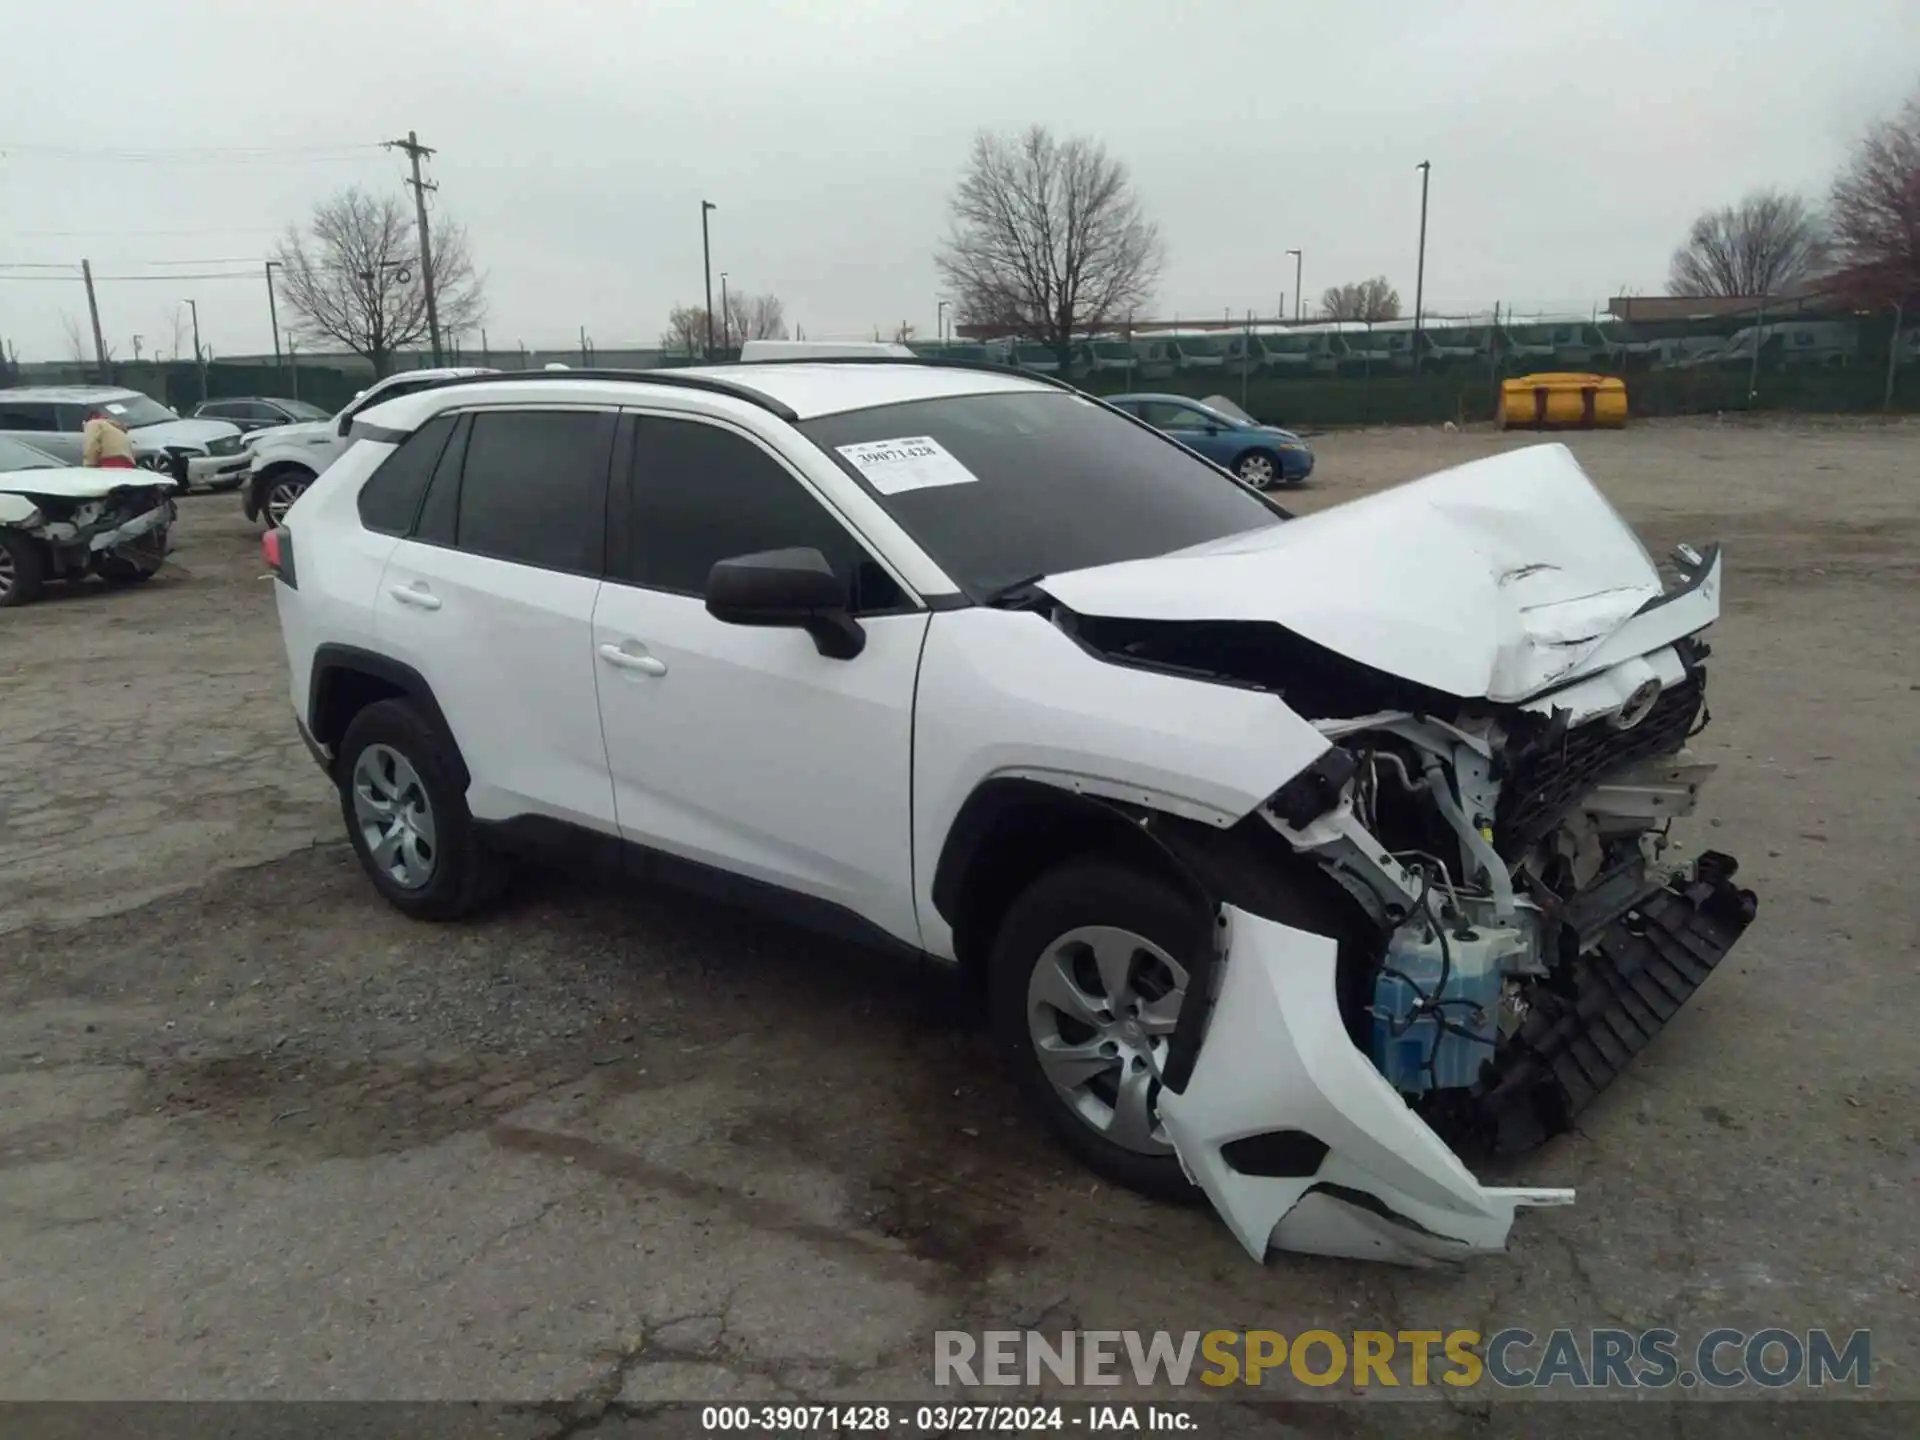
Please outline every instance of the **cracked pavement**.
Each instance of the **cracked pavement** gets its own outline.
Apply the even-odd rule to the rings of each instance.
[[[380,905],[341,844],[338,811],[287,716],[283,660],[254,535],[231,495],[184,499],[178,572],[129,593],[87,590],[0,616],[0,1331],[0,1398],[492,1399],[531,1403],[527,1434],[584,1426],[618,1402],[955,1398],[930,1383],[936,1328],[1407,1328],[1872,1327],[1876,1394],[1920,1399],[1915,1314],[1916,1042],[1911,1009],[1918,922],[1908,867],[1920,835],[1920,426],[1656,424],[1570,442],[1656,552],[1682,538],[1728,543],[1727,613],[1714,636],[1713,723],[1697,744],[1724,768],[1682,839],[1733,851],[1762,908],[1741,948],[1574,1133],[1511,1170],[1524,1183],[1577,1185],[1575,1207],[1522,1214],[1508,1256],[1426,1273],[1288,1256],[1254,1267],[1208,1211],[1155,1204],[1099,1184],[1043,1138],[995,1067],[985,1036],[883,960],[682,897],[528,875],[502,912],[472,925],[414,926]],[[1482,431],[1324,436],[1306,510],[1515,442]],[[1431,1406],[1435,1433],[1484,1429],[1478,1394]],[[1276,1398],[1327,1396],[1275,1375]]]

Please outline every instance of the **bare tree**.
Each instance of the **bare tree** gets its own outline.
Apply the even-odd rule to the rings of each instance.
[[[389,373],[394,355],[428,335],[424,277],[420,273],[414,214],[397,198],[350,186],[317,205],[310,220],[311,243],[290,225],[273,258],[282,268],[279,291],[296,318],[295,330],[306,338],[335,341],[368,360],[378,377]],[[485,318],[484,280],[474,269],[465,230],[442,218],[432,234],[435,297],[442,333],[455,334],[477,327]]]
[[[666,330],[662,332],[660,339],[661,348],[669,352],[684,354],[690,358],[706,355],[707,312],[703,306],[674,306],[669,315]]]
[[[915,336],[916,327],[911,323],[903,320],[896,328],[891,338],[893,343],[904,345],[910,342]]]
[[[1165,252],[1156,226],[1145,218],[1126,166],[1096,141],[1077,137],[1061,141],[1037,124],[1017,137],[979,133],[950,204],[951,228],[935,262],[957,296],[957,314],[964,323],[984,324],[1050,344],[1064,357],[1075,336],[1088,333],[1145,304],[1158,280]]]
[[[1402,303],[1397,291],[1384,276],[1377,276],[1363,281],[1333,286],[1326,289],[1321,298],[1321,308],[1325,319],[1375,322],[1399,318]]]
[[[78,364],[91,364],[83,329],[77,319],[70,312],[62,311],[60,315],[60,321],[68,358]]]
[[[726,335],[735,347],[749,340],[787,338],[788,332],[782,302],[772,294],[729,294],[726,301],[725,323],[715,316],[715,336]],[[660,336],[660,347],[670,352],[700,358],[707,354],[707,311],[702,306],[676,306],[670,311],[666,328]]]
[[[767,293],[754,295],[730,294],[727,301],[728,331],[737,344],[750,340],[786,339],[788,334],[782,302],[774,295]]]
[[[1732,297],[1776,295],[1819,272],[1826,252],[1826,234],[1818,214],[1801,197],[1764,189],[1748,194],[1738,204],[1704,212],[1694,221],[1686,241],[1672,256],[1667,290],[1671,295]]]
[[[1920,93],[1915,93],[1896,118],[1874,126],[1862,140],[1832,188],[1831,207],[1839,271],[1833,287],[1859,306],[1891,309],[1893,316],[1883,405],[1891,406],[1905,319],[1920,306]]]
[[[1858,300],[1875,305],[1920,306],[1920,96],[1908,100],[1898,117],[1874,126],[1860,142],[1832,189],[1831,206],[1835,247],[1842,286]]]

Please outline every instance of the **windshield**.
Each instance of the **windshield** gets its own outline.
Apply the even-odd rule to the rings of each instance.
[[[1095,341],[1090,344],[1091,353],[1098,358],[1103,359],[1129,361],[1133,359],[1132,346],[1124,342]]]
[[[1284,514],[1179,445],[1079,395],[1024,391],[913,402],[815,418],[798,427],[864,485],[967,594],[976,599],[1028,578],[1166,553],[1277,523]],[[902,439],[932,441],[935,457],[903,472],[860,448]]]
[[[29,445],[0,436],[0,473],[47,468],[62,468],[59,461]]]
[[[1307,353],[1313,346],[1319,337],[1311,335],[1280,335],[1260,337],[1262,349],[1270,353],[1301,354]]]
[[[1207,357],[1216,356],[1221,353],[1220,340],[1210,336],[1199,337],[1178,337],[1174,342],[1178,350],[1184,355],[1192,357]]]
[[[157,424],[172,422],[180,418],[171,410],[145,396],[129,394],[106,401],[90,408],[88,414],[96,410],[109,414],[129,430]]]

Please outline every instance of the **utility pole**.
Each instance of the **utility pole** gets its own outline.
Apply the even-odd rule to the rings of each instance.
[[[97,301],[89,261],[83,258],[82,265],[84,280],[90,312],[92,329],[96,350],[96,358],[101,384],[112,384],[112,377],[108,365]]]
[[[423,180],[421,174],[421,160],[437,152],[417,141],[417,133],[410,130],[406,139],[384,142],[384,148],[404,150],[411,160],[412,176],[410,183],[415,193],[421,269],[434,366],[443,364],[443,352],[438,317],[425,195],[429,190],[437,190],[437,185]]]
[[[1290,249],[1286,253],[1296,259],[1296,323],[1303,317],[1303,292],[1301,288],[1301,277],[1303,261],[1301,249]],[[1284,293],[1282,299],[1282,319],[1284,319]]]
[[[936,318],[936,340],[944,345],[946,338],[946,327],[945,316],[950,304],[947,300],[942,299],[937,301]]]
[[[208,397],[207,363],[201,345],[197,314],[197,302],[193,299],[188,299],[184,302],[189,306],[192,316],[192,329],[200,392],[199,398],[203,403]]]
[[[134,360],[137,365],[141,361],[141,356],[143,336],[136,334],[132,337],[132,342],[134,354]]]
[[[722,302],[721,312],[722,326],[722,351],[731,350],[730,319],[728,300],[728,272],[722,271],[721,276]]]
[[[1430,161],[1421,161],[1417,167],[1422,173],[1422,191],[1416,281],[1416,306],[1412,339],[1412,358],[1417,372],[1419,363],[1423,296],[1424,264],[1424,254],[1427,219],[1428,188],[1430,177]]]
[[[297,354],[295,348],[295,338],[291,331],[286,335],[287,353],[287,365],[291,399],[298,400],[298,375]]]
[[[712,294],[708,213],[718,208],[711,202],[702,200],[701,205],[706,332],[706,348],[709,356],[713,348],[713,331]]]
[[[482,327],[480,333],[482,347],[481,364],[483,368],[491,368],[490,350],[486,328]]]
[[[273,279],[273,271],[280,262],[272,260],[263,262],[269,303],[270,327],[273,336],[276,365],[276,379],[285,384],[285,368],[282,358],[280,335],[277,322],[277,307]]]

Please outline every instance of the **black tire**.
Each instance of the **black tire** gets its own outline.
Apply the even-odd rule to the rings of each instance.
[[[1240,479],[1262,491],[1285,486],[1284,468],[1278,455],[1268,450],[1254,449],[1243,453],[1234,459],[1233,471]],[[1272,471],[1266,480],[1260,481],[1243,472],[1255,462],[1263,462]]]
[[[37,598],[44,582],[45,563],[39,543],[13,530],[0,529],[0,551],[4,551],[5,565],[4,573],[0,573],[0,608],[27,604]]]
[[[1128,1149],[1103,1136],[1066,1101],[1043,1072],[1028,1019],[1028,988],[1034,971],[1056,939],[1083,926],[1116,926],[1153,942],[1184,966],[1190,976],[1208,974],[1202,962],[1212,944],[1211,918],[1202,907],[1157,876],[1131,865],[1096,858],[1070,861],[1042,876],[1014,901],[1003,919],[989,958],[988,999],[992,1032],[1024,1093],[1062,1144],[1093,1172],[1116,1184],[1156,1198],[1190,1202],[1199,1195],[1172,1152],[1151,1155]]]
[[[457,758],[451,738],[406,701],[386,700],[369,705],[353,717],[340,743],[334,768],[345,827],[362,868],[385,899],[403,913],[421,920],[444,921],[469,916],[493,901],[503,888],[506,875],[502,861],[480,840],[457,778]],[[421,782],[432,817],[435,841],[430,878],[418,888],[407,888],[374,861],[355,813],[354,778],[362,753],[378,744],[402,756]]]

